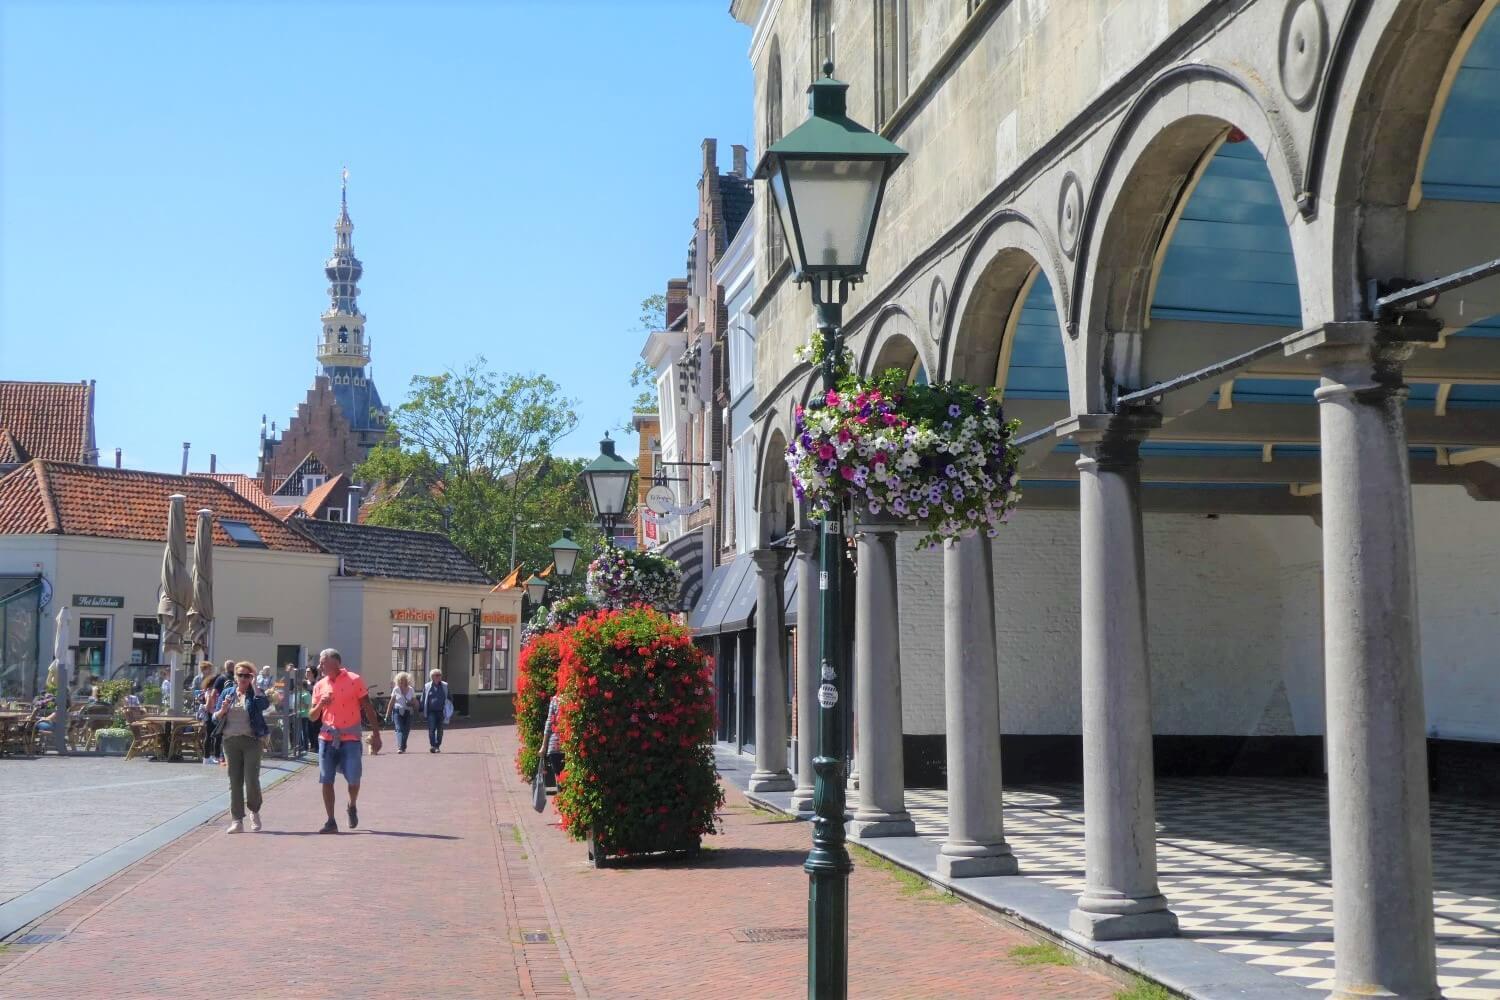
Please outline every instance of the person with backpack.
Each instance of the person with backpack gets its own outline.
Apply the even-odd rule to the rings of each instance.
[[[430,746],[429,753],[440,753],[444,728],[453,711],[448,684],[444,681],[441,670],[433,670],[430,675],[430,679],[423,692],[423,709],[427,721]]]

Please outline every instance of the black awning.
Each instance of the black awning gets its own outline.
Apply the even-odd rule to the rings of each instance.
[[[696,608],[704,593],[705,573],[703,550],[704,529],[701,527],[668,542],[660,548],[660,553],[678,564],[682,574],[679,609],[690,611]]]
[[[689,617],[689,626],[695,635],[714,635],[724,630],[723,624],[732,607],[746,577],[754,577],[751,567],[752,559],[748,554],[739,554],[730,563],[719,566],[711,573],[703,590],[702,596]]]
[[[720,627],[722,632],[736,632],[751,627],[757,604],[759,584],[759,572],[754,568],[752,556],[742,555],[736,559],[743,559],[750,563],[749,571],[742,577],[738,590],[730,603]]]

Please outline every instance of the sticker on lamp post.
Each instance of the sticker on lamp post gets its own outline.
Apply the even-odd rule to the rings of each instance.
[[[837,689],[833,684],[825,682],[818,688],[818,701],[821,707],[825,709],[832,709],[837,703],[839,698]]]

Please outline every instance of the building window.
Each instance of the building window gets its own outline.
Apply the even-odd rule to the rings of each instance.
[[[95,680],[108,679],[108,665],[110,661],[110,647],[112,635],[112,616],[81,616],[79,620],[79,641],[77,655],[77,669],[80,674],[86,671]]]
[[[326,519],[333,522],[339,522],[343,521],[343,509],[336,507],[329,507],[326,512]]]
[[[410,674],[414,685],[420,688],[426,684],[428,639],[428,625],[393,625],[392,630],[392,684],[397,673],[406,672]]]
[[[817,80],[822,74],[824,64],[834,58],[833,43],[833,31],[831,19],[831,0],[812,0],[811,9],[811,33],[812,79]]]
[[[266,548],[265,543],[254,529],[248,523],[236,520],[222,519],[218,522],[231,539],[238,547],[257,548]]]
[[[479,672],[481,692],[504,692],[510,690],[511,628],[485,627],[481,629],[481,644]]]
[[[270,618],[250,617],[241,617],[237,619],[236,630],[237,634],[269,635],[273,634],[274,620]]]
[[[906,0],[875,0],[875,92],[876,102],[875,117],[878,127],[884,124],[907,95],[907,49]]]
[[[156,664],[161,662],[160,651],[160,625],[157,617],[137,617],[133,618],[131,664]]]
[[[768,148],[783,136],[782,92],[783,88],[779,42],[773,38],[768,59],[765,100],[765,147]],[[774,207],[773,199],[768,191],[759,200],[764,204],[767,257],[767,274],[773,273],[785,259],[786,251],[785,235],[782,229],[780,218]]]
[[[308,494],[326,482],[327,477],[324,475],[318,475],[308,474],[303,476],[302,485],[302,492],[304,496]]]

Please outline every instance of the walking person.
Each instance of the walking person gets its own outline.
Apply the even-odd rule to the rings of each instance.
[[[564,762],[560,736],[557,725],[560,712],[560,704],[558,695],[553,695],[549,701],[544,727],[543,742],[544,758],[546,766],[545,784],[550,788],[557,788],[558,778],[562,771]]]
[[[428,728],[430,746],[429,753],[440,753],[443,736],[444,727],[452,711],[448,685],[443,679],[442,671],[434,669],[430,675],[430,679],[423,692],[423,708]]]
[[[390,699],[387,715],[387,721],[393,723],[397,736],[398,754],[406,753],[412,717],[415,713],[419,693],[412,684],[410,674],[403,671],[396,675],[395,686]]]
[[[343,772],[347,785],[349,801],[347,812],[350,829],[358,827],[357,801],[362,773],[361,720],[370,726],[372,753],[378,754],[382,746],[378,714],[371,703],[367,687],[358,674],[344,668],[338,650],[330,648],[322,651],[319,666],[322,676],[313,690],[310,718],[319,722],[319,777],[327,819],[319,833],[335,834],[339,831],[334,816],[336,775]]]
[[[256,689],[256,673],[253,663],[242,661],[235,665],[235,685],[222,693],[214,718],[219,727],[226,757],[231,796],[231,823],[225,833],[234,834],[242,833],[245,814],[248,807],[250,830],[259,831],[262,827],[259,811],[263,802],[259,775],[262,753],[261,741],[269,731],[263,714],[269,703],[268,697]]]
[[[298,742],[299,754],[317,749],[317,723],[309,717],[311,705],[311,689],[312,685],[300,680],[293,681],[295,689],[295,705],[298,724]]]

